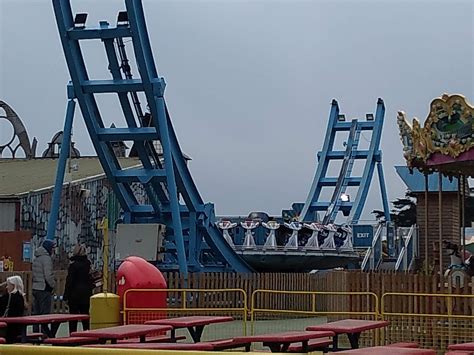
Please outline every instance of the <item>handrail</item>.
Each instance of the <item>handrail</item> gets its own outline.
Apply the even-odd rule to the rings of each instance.
[[[362,263],[361,266],[361,270],[365,270],[366,266],[368,262],[372,252],[372,248],[370,247],[369,247],[366,252]]]
[[[415,230],[415,225],[412,225],[407,236],[403,241],[404,245],[401,250],[396,263],[395,268],[396,271],[399,271],[403,262],[403,271],[409,270],[414,260],[416,255],[416,251],[413,244],[416,238],[413,237]]]
[[[400,265],[401,265],[404,258],[405,258],[406,250],[405,246],[403,246],[397,259],[395,266],[395,271],[399,271],[400,269]]]
[[[372,244],[367,251],[361,266],[361,270],[365,271],[370,259],[370,269],[372,270],[376,269],[379,265],[381,261],[382,255],[381,244],[380,247],[380,253],[379,260],[375,260],[375,253],[377,244],[381,243],[381,237],[383,228],[383,224],[380,223],[378,226],[373,239]]]

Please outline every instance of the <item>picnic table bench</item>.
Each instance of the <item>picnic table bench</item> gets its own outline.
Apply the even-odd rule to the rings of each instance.
[[[90,348],[107,348],[126,349],[171,350],[184,350],[207,351],[217,351],[245,347],[246,351],[250,350],[251,341],[237,341],[233,339],[221,339],[218,340],[194,343],[148,343],[150,342],[142,343],[131,343],[109,344],[102,344],[90,345],[84,346]]]
[[[335,335],[335,333],[331,331],[287,331],[289,332],[272,333],[248,336],[242,336],[234,337],[235,341],[261,342],[265,346],[269,347],[272,352],[286,352],[293,343],[301,343],[301,352],[309,352],[309,341],[313,339],[330,337]]]
[[[470,351],[474,351],[474,342],[471,342],[469,343],[453,344],[448,346],[448,349],[451,350],[457,350]]]
[[[87,337],[79,337],[74,337],[49,338],[44,340],[44,344],[49,344],[55,346],[76,346],[97,344],[100,342],[99,338]],[[145,338],[145,342],[150,343],[158,343],[162,342],[164,343],[172,341],[171,337],[167,335],[159,335]],[[134,337],[136,338],[120,339],[117,340],[117,344],[126,343],[139,343],[141,339],[138,337]],[[186,336],[176,337],[176,340],[181,340],[186,339]]]
[[[364,331],[371,330],[384,327],[390,324],[388,321],[377,321],[367,320],[349,319],[341,320],[313,326],[308,326],[305,330],[312,331],[321,331],[325,330],[334,332],[336,334],[333,338],[333,346],[332,350],[335,351],[339,350],[338,345],[338,334],[346,334],[350,342],[351,348],[355,349],[359,348],[359,344],[360,334]]]
[[[181,328],[187,328],[191,337],[195,343],[200,342],[204,329],[208,325],[218,323],[234,321],[233,317],[229,316],[189,316],[187,317],[167,318],[148,321],[144,324],[151,325],[166,325],[174,327],[171,331],[171,338],[173,339],[176,337],[175,330]]]
[[[106,328],[83,331],[75,332],[70,335],[76,337],[83,337],[90,338],[99,339],[99,343],[104,343],[109,339],[113,344],[117,344],[117,340],[122,339],[139,337],[141,342],[145,342],[147,335],[153,333],[164,331],[172,330],[172,327],[167,325],[150,325],[133,324],[125,325]]]
[[[436,351],[431,349],[410,348],[402,347],[380,346],[375,347],[371,347],[358,349],[346,350],[338,352],[337,354],[340,355],[366,354],[371,355],[436,355]]]

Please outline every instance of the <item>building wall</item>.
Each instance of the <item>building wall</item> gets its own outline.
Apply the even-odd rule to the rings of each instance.
[[[437,268],[439,264],[439,231],[440,227],[439,220],[439,201],[438,192],[430,192],[428,195],[428,214],[425,207],[425,193],[416,194],[417,200],[417,223],[419,228],[420,248],[420,257],[424,260],[426,256],[425,247],[425,217],[427,214],[428,220],[428,264],[433,265]],[[460,245],[460,215],[458,193],[444,192],[442,196],[442,208],[441,212],[442,224],[442,240],[447,240]],[[443,264],[445,268],[450,264],[449,256],[443,250]]]
[[[98,269],[102,268],[103,232],[98,226],[105,216],[109,219],[109,256],[110,268],[115,265],[115,225],[120,213],[120,206],[105,176],[81,182],[74,182],[63,187],[60,210],[56,227],[55,238],[57,247],[54,261],[56,269],[66,269],[69,264],[69,257],[75,243],[84,243],[88,249],[88,256],[94,268]],[[20,230],[31,231],[31,241],[33,253],[36,248],[40,246],[47,233],[47,228],[50,215],[53,188],[37,192],[32,192],[22,197],[20,201],[21,205],[21,213]],[[145,192],[141,184],[133,184],[132,189],[139,203],[147,203]]]
[[[102,235],[97,225],[107,214],[107,202],[110,191],[110,187],[106,179],[104,178],[78,184],[69,184],[63,188],[61,203],[55,235],[57,247],[56,249],[55,268],[67,268],[69,254],[77,242],[85,243],[89,250],[89,258],[95,266],[99,266],[101,262]],[[33,192],[21,198],[21,229],[31,231],[32,235],[32,249],[34,250],[40,245],[47,233],[47,228],[51,210],[52,189],[39,192]]]
[[[4,260],[4,267],[5,265],[5,260],[13,261],[13,271],[31,271],[31,263],[23,261],[23,242],[29,242],[31,238],[30,232],[26,231],[11,231],[7,232],[3,231],[0,234],[0,260]]]
[[[18,213],[19,201],[0,201],[0,231],[14,231],[18,229],[19,225],[18,217]]]

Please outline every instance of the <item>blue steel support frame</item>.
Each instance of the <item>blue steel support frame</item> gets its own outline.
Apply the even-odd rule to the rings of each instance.
[[[382,155],[380,152],[380,161],[377,162],[377,172],[379,180],[379,186],[382,199],[382,204],[386,223],[387,222],[391,222],[391,219],[389,205],[386,188],[384,177],[383,166],[382,167],[381,156]]]
[[[357,223],[363,210],[372,178],[376,162],[381,159],[381,153],[379,149],[381,138],[385,112],[385,108],[383,100],[380,97],[377,102],[377,107],[376,111],[372,136],[368,154],[364,170],[362,177],[361,186],[358,190],[356,198],[354,202],[354,207],[349,214],[348,221],[353,224]],[[385,191],[384,187],[381,191]],[[386,193],[385,198],[386,200]]]
[[[334,223],[338,209],[348,214],[347,223],[357,223],[364,207],[374,170],[376,164],[379,178],[381,197],[386,221],[390,221],[389,209],[381,161],[383,155],[379,149],[384,119],[385,108],[383,101],[380,97],[377,102],[376,114],[373,121],[363,121],[357,120],[357,131],[372,131],[372,138],[368,150],[358,150],[355,142],[349,163],[351,167],[355,159],[366,159],[365,166],[362,176],[350,176],[351,170],[341,171],[339,175],[344,174],[344,179],[335,178],[326,176],[329,163],[332,159],[343,159],[348,152],[334,150],[334,143],[336,132],[341,131],[351,131],[354,127],[354,122],[338,122],[339,110],[337,101],[333,99],[324,143],[322,150],[318,154],[319,163],[313,180],[311,188],[299,218],[300,221],[315,221],[314,213],[318,211],[326,211],[325,223]],[[355,200],[351,202],[334,201],[338,197],[336,192],[341,188],[340,184],[359,187]],[[331,201],[320,201],[321,189],[328,186],[335,188]],[[337,204],[336,213],[329,213],[328,209]],[[347,164],[342,164],[341,170],[347,168]],[[348,143],[353,143],[350,138]]]
[[[162,223],[167,226],[166,247],[166,258],[171,263],[160,265],[167,270],[178,270],[186,277],[189,267],[194,271],[232,269],[238,272],[248,272],[253,270],[233,251],[214,224],[215,218],[213,205],[204,203],[195,185],[182,154],[164,98],[165,81],[158,76],[150,44],[141,0],[125,0],[128,20],[113,27],[103,20],[97,28],[89,28],[85,25],[75,27],[70,0],[52,0],[62,44],[71,79],[68,89],[70,94],[77,98],[88,131],[102,166],[123,210],[125,223]],[[79,41],[93,39],[103,41],[112,80],[89,80]],[[127,127],[105,128],[94,94],[114,93],[118,96]],[[133,141],[143,167],[123,170],[110,144],[118,140]],[[114,45],[116,40],[122,43],[124,37],[131,38],[138,70],[138,78],[131,78],[130,71],[123,76]],[[144,126],[139,114],[135,117],[128,97],[137,92],[144,92],[152,119],[151,126]],[[150,204],[140,204],[131,189],[133,183],[142,184]],[[153,145],[153,141],[161,141],[164,163],[162,164]],[[201,257],[204,253],[209,257],[205,264]],[[184,205],[180,204],[180,198],[184,200]]]
[[[320,180],[326,175],[329,164],[328,153],[333,150],[333,148],[336,132],[335,128],[339,114],[339,108],[338,103],[334,98],[331,104],[331,108],[326,132],[325,139],[321,153],[318,157],[318,166],[306,201],[300,215],[300,221],[309,221],[313,220],[311,214],[316,211],[312,208],[313,203],[317,202],[321,193],[322,187]]]
[[[63,132],[63,137],[58,160],[55,184],[52,200],[51,210],[48,223],[46,240],[54,240],[55,236],[56,226],[58,218],[63,184],[66,166],[70,151],[71,138],[75,108],[75,102],[72,98],[68,100]]]

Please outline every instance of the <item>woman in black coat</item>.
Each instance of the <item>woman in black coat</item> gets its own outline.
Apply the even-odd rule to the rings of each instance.
[[[91,275],[91,264],[87,257],[85,245],[76,245],[73,251],[73,256],[70,258],[71,262],[69,266],[66,280],[64,296],[64,300],[68,302],[69,308],[69,312],[72,314],[89,314],[90,298],[92,296],[93,286]],[[70,333],[77,331],[77,321],[71,321],[69,324],[69,329]],[[83,320],[82,322],[83,330],[89,330],[89,320]]]
[[[24,315],[25,307],[25,301],[23,289],[23,282],[20,276],[12,276],[7,278],[7,281],[2,285],[6,286],[7,293],[0,297],[0,315],[4,317],[19,317]],[[17,342],[17,338],[21,336],[22,326],[18,324],[8,324],[6,330],[5,336],[6,342],[10,344]]]

